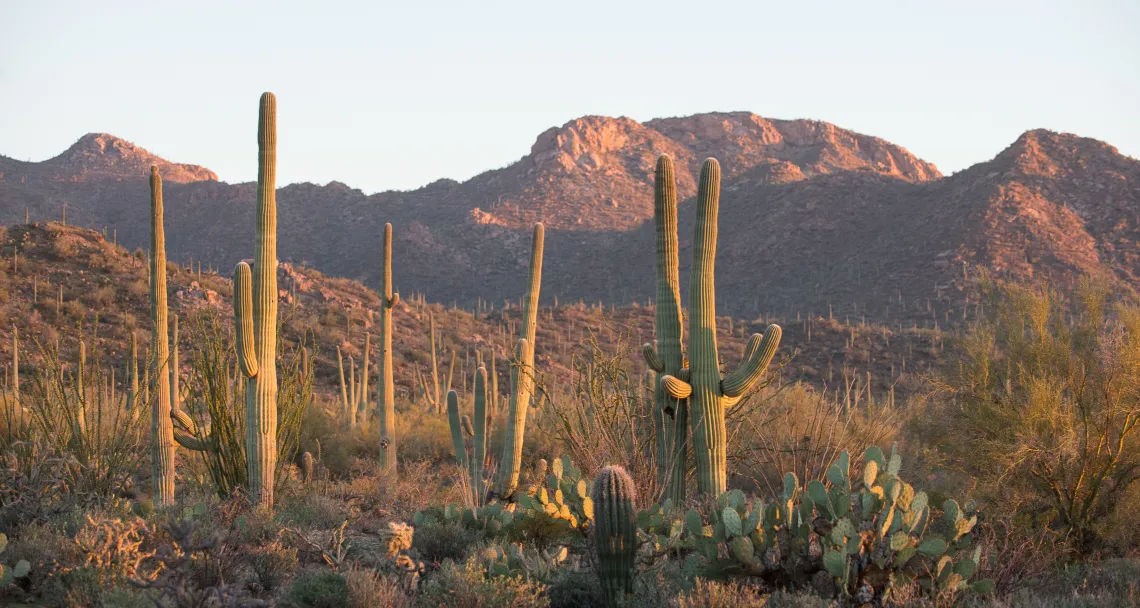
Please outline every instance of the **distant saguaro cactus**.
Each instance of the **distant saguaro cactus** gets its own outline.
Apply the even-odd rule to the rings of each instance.
[[[175,445],[172,421],[170,417],[171,405],[168,340],[168,316],[162,182],[157,166],[152,166],[150,182],[151,190],[151,233],[150,270],[152,337],[151,349],[157,369],[153,376],[156,390],[149,396],[154,398],[152,413],[152,500],[161,507],[174,503],[175,465]]]
[[[399,294],[393,291],[392,276],[392,227],[390,223],[384,226],[382,249],[382,269],[380,291],[380,317],[379,324],[381,357],[377,388],[378,392],[377,401],[380,436],[380,465],[382,470],[395,471],[397,460],[395,429],[395,408],[394,371],[392,357],[392,312],[399,301]]]
[[[516,349],[516,361],[512,365],[512,388],[505,436],[497,483],[497,491],[500,496],[509,497],[518,486],[521,464],[526,420],[534,386],[534,358],[537,312],[541,282],[544,241],[544,225],[539,223],[534,226],[530,264],[530,278],[523,306],[523,316],[519,340]]]

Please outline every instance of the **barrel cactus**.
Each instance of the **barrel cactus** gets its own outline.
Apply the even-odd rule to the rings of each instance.
[[[611,465],[604,468],[595,479],[591,490],[595,519],[595,544],[598,560],[598,574],[610,605],[622,605],[626,596],[632,592],[633,566],[637,548],[637,532],[635,503],[636,495],[634,484],[628,473],[620,466]]]
[[[782,334],[779,325],[769,325],[763,335],[754,334],[747,345],[742,363],[737,370],[722,376],[717,348],[714,275],[720,182],[720,167],[716,160],[709,158],[703,164],[699,180],[693,261],[690,282],[689,368],[682,369],[678,374],[664,374],[660,385],[667,396],[676,400],[689,399],[689,424],[693,438],[699,493],[716,497],[725,491],[727,480],[727,435],[725,412],[755,387],[774,356]]]

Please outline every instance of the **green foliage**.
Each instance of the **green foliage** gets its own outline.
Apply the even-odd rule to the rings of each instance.
[[[21,559],[14,565],[10,566],[0,562],[0,589],[4,588],[11,584],[17,579],[21,579],[27,577],[31,569],[31,565],[27,560]],[[0,533],[0,555],[6,550],[8,542],[7,536],[3,533]]]
[[[246,459],[246,402],[245,380],[235,369],[238,365],[234,339],[224,328],[215,313],[208,309],[192,318],[194,340],[190,360],[190,403],[194,409],[187,412],[172,410],[176,441],[185,448],[199,453],[220,497],[227,497],[237,488],[248,489],[248,467]],[[278,423],[276,427],[277,439],[276,452],[281,455],[275,462],[277,483],[286,477],[287,468],[298,448],[305,413],[312,401],[314,376],[305,347],[298,347],[291,353],[280,352],[279,390],[276,399]],[[283,343],[278,341],[279,351],[284,349]]]
[[[827,482],[811,481],[802,493],[798,478],[788,473],[780,498],[768,504],[759,499],[749,502],[739,489],[720,494],[715,507],[705,516],[694,509],[679,517],[670,503],[639,513],[638,524],[659,553],[678,551],[697,557],[703,565],[696,574],[717,578],[737,575],[760,576],[792,586],[806,586],[810,580],[817,591],[855,598],[868,594],[885,598],[914,581],[930,595],[951,595],[971,587],[969,580],[980,567],[981,547],[972,547],[972,532],[977,523],[976,509],[971,502],[964,507],[949,499],[937,511],[930,505],[928,496],[896,476],[902,460],[893,448],[888,460],[878,448],[867,449],[860,478],[853,482],[846,451],[828,469]],[[993,586],[988,581],[978,581],[971,588],[982,593]]]
[[[300,608],[338,608],[344,606],[348,603],[348,584],[344,577],[335,572],[324,570],[319,571],[308,571],[298,576],[291,585],[289,591],[289,596],[293,603]]]
[[[1069,298],[1055,292],[982,279],[980,283],[982,305],[987,314],[970,327],[961,344],[961,357],[952,362],[938,382],[933,409],[916,418],[915,431],[933,446],[930,465],[964,472],[998,513],[1035,529],[1046,527],[1072,542],[1080,550],[1091,551],[1103,543],[1104,525],[1140,475],[1140,307],[1123,303],[1113,306],[1106,291],[1086,284]]]

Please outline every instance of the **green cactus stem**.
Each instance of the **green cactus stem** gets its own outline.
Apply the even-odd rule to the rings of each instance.
[[[278,295],[276,242],[277,230],[275,191],[276,147],[276,102],[273,93],[264,93],[260,99],[258,135],[259,160],[254,269],[242,261],[234,270],[234,301],[235,327],[239,332],[238,355],[246,381],[246,450],[249,491],[252,500],[261,507],[272,508],[274,500],[274,475],[277,457],[277,394],[276,343]]]
[[[629,474],[620,466],[612,465],[604,468],[595,479],[591,491],[595,523],[595,544],[598,560],[597,571],[609,605],[614,606],[624,605],[626,596],[632,592],[633,567],[637,549],[636,500],[635,486]]]
[[[382,470],[395,472],[397,463],[397,448],[396,444],[394,370],[392,355],[392,313],[399,301],[399,294],[393,291],[392,272],[392,227],[390,223],[384,226],[382,249],[382,283],[380,287],[380,318],[379,323],[381,356],[377,386],[378,416],[380,439],[380,465]]]
[[[544,225],[538,222],[534,227],[530,265],[530,277],[527,292],[524,299],[522,324],[516,354],[516,362],[512,362],[512,390],[507,421],[508,427],[505,435],[496,491],[500,497],[508,497],[514,492],[518,485],[522,456],[526,419],[534,386],[534,361],[537,312],[541,282],[544,241]]]
[[[456,391],[452,390],[447,393],[447,412],[449,423],[455,458],[460,467],[467,467],[467,455],[461,427],[461,423],[458,400],[458,395]]]
[[[346,418],[349,413],[349,397],[345,378],[342,352],[340,346],[336,347],[337,352],[338,374],[340,384],[342,413]]]
[[[362,425],[365,424],[368,418],[368,406],[369,402],[368,395],[369,388],[370,350],[371,347],[370,334],[365,334],[364,352],[362,358],[362,362],[360,384],[360,389],[358,393],[356,410],[358,415],[353,418],[359,418],[358,423]]]
[[[472,434],[473,445],[471,463],[472,488],[478,498],[484,496],[485,491],[483,479],[483,469],[486,457],[486,451],[489,425],[488,420],[486,370],[481,365],[476,371],[474,383],[474,420]]]
[[[781,336],[779,325],[770,325],[762,335],[753,335],[747,348],[748,356],[737,370],[722,378],[717,347],[714,276],[720,180],[720,167],[716,160],[710,158],[703,164],[699,182],[693,260],[690,282],[690,329],[689,368],[673,376],[663,376],[661,384],[666,393],[676,399],[689,398],[689,424],[692,432],[699,490],[704,495],[718,496],[725,491],[727,482],[725,409],[733,405],[756,385],[774,355]]]
[[[162,181],[156,166],[152,166],[150,179],[151,195],[150,297],[152,329],[151,353],[158,368],[153,375],[155,390],[148,396],[153,398],[152,419],[152,501],[160,506],[166,506],[174,503],[175,465],[175,445],[172,422],[170,418],[170,388],[168,338],[168,315]],[[62,302],[62,285],[59,298]]]
[[[675,397],[663,388],[663,379],[677,376],[684,365],[680,297],[676,194],[673,160],[667,155],[661,155],[657,161],[654,190],[654,214],[656,233],[656,299],[655,304],[656,346],[646,344],[643,349],[647,364],[656,374],[654,381],[655,408],[652,413],[657,437],[657,484],[667,487],[666,496],[678,504],[684,501],[687,442],[688,407],[687,396]]]

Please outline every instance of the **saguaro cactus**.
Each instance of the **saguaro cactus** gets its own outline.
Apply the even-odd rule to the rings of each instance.
[[[655,181],[656,271],[656,346],[648,344],[643,348],[648,367],[655,372],[653,417],[657,438],[657,484],[667,487],[667,494],[677,505],[685,499],[685,483],[688,413],[688,400],[673,398],[664,391],[661,380],[666,376],[678,376],[684,367],[682,339],[682,318],[680,302],[677,209],[673,161],[668,155],[661,155],[657,161]]]
[[[692,432],[699,490],[702,494],[718,496],[725,491],[727,478],[725,409],[734,405],[755,386],[771,361],[778,346],[782,331],[778,325],[769,325],[764,334],[753,334],[746,348],[744,359],[737,370],[722,377],[720,370],[716,331],[714,274],[719,200],[720,168],[716,160],[709,158],[702,166],[699,182],[693,260],[690,282],[690,329],[689,368],[676,375],[664,375],[661,379],[662,389],[673,399],[689,399],[689,423]]]
[[[474,420],[472,434],[472,455],[470,464],[473,490],[477,497],[482,497],[485,491],[483,479],[483,468],[485,463],[489,421],[487,388],[485,367],[480,366],[476,372],[474,383]]]
[[[523,308],[523,316],[516,353],[517,364],[512,364],[512,388],[503,449],[498,477],[497,490],[500,496],[509,497],[518,485],[522,456],[526,418],[532,395],[534,380],[534,358],[537,312],[541,279],[544,242],[544,225],[539,223],[534,226],[530,264],[530,278]]]
[[[154,398],[152,413],[152,500],[159,505],[171,505],[174,501],[175,465],[175,445],[172,422],[170,416],[170,376],[168,372],[168,318],[165,243],[163,221],[162,181],[156,166],[152,166],[150,182],[151,190],[151,236],[150,269],[152,337],[151,352],[158,368],[152,377],[155,383],[155,389],[149,396]]]
[[[594,480],[591,493],[595,514],[595,543],[598,559],[598,574],[610,605],[623,605],[625,596],[632,592],[632,571],[637,548],[635,509],[636,492],[634,484],[628,473],[620,466],[612,465],[604,468]]]
[[[259,148],[258,201],[256,214],[255,261],[253,270],[244,262],[238,264],[234,271],[234,309],[240,367],[246,379],[246,451],[249,491],[252,501],[265,507],[272,508],[274,495],[274,478],[277,456],[277,395],[276,342],[278,294],[277,279],[275,175],[276,147],[276,104],[274,94],[266,92],[260,97],[258,142]]]
[[[392,227],[389,223],[384,226],[382,249],[382,283],[380,287],[381,306],[379,323],[381,358],[377,387],[378,393],[378,411],[380,435],[380,465],[382,470],[394,472],[397,462],[397,455],[395,431],[394,388],[394,374],[392,356],[392,311],[399,302],[399,294],[393,292],[391,263],[392,259]]]
[[[447,412],[454,454],[460,467],[467,467],[467,456],[461,423],[458,399],[458,395],[456,391],[452,390],[447,393]]]

